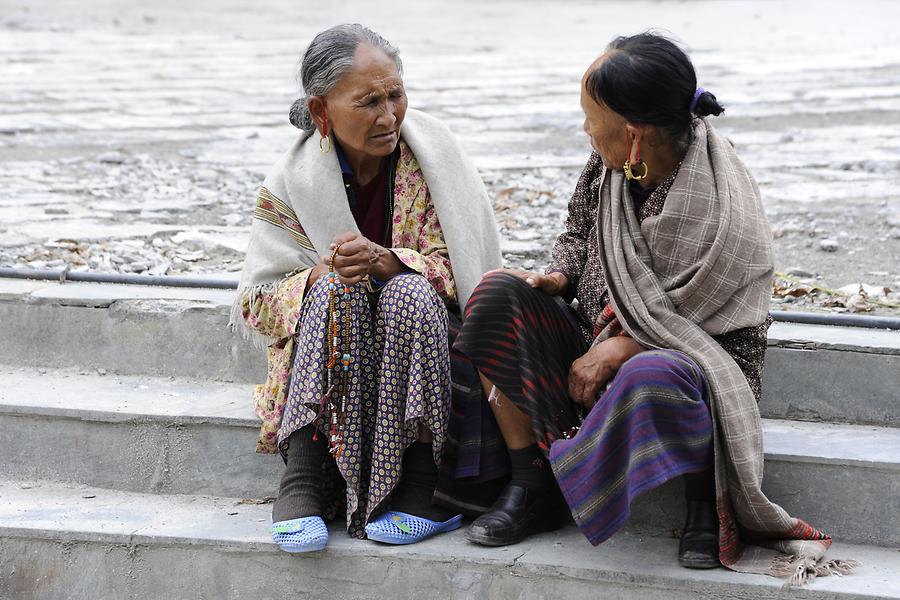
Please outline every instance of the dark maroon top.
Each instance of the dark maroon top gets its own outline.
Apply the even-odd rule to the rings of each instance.
[[[340,144],[335,141],[335,147],[343,178],[350,208],[357,226],[364,237],[384,247],[390,247],[392,222],[388,222],[388,185],[394,185],[390,180],[392,171],[391,164],[396,164],[399,157],[399,143],[390,159],[384,162],[381,170],[375,178],[364,186],[359,186],[355,183],[353,171]]]
[[[390,230],[386,232],[388,180],[390,173],[390,169],[386,167],[370,182],[362,186],[351,185],[348,189],[348,196],[351,200],[350,208],[356,223],[364,237],[382,246],[389,247],[390,235]]]

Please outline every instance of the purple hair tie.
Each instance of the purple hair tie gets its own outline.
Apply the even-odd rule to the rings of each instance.
[[[701,96],[705,91],[705,89],[701,87],[698,87],[693,96],[692,100],[690,104],[689,111],[691,114],[695,114],[698,102]]]

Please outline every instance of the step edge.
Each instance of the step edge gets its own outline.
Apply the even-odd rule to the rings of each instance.
[[[67,287],[80,286],[87,292],[87,286],[111,286],[116,293],[112,295],[99,293],[70,298],[47,295],[47,291],[0,291],[0,308],[4,305],[15,307],[38,305],[45,307],[80,308],[111,311],[118,306],[126,307],[135,302],[162,302],[183,301],[203,304],[198,309],[210,315],[222,318],[224,323],[228,318],[231,302],[216,297],[221,290],[205,290],[204,294],[190,294],[185,292],[186,288],[159,288],[166,291],[148,295],[135,294],[131,296],[120,295],[119,284],[96,284],[66,283]],[[869,354],[883,354],[900,356],[900,330],[865,329],[864,334],[876,338],[875,344],[865,344],[858,341],[862,328],[836,325],[817,325],[783,322],[775,322],[769,332],[768,346],[812,350],[820,349]],[[51,282],[46,287],[60,286]]]
[[[346,540],[332,541],[323,553],[316,553],[317,557],[331,555],[337,559],[363,559],[414,561],[429,564],[477,565],[495,569],[507,569],[519,576],[548,576],[600,584],[611,583],[654,589],[678,589],[696,591],[703,589],[727,592],[731,590],[770,592],[784,586],[782,581],[767,576],[716,570],[704,572],[685,570],[682,577],[633,569],[623,570],[607,566],[570,566],[529,559],[532,549],[505,559],[483,556],[454,555],[435,552],[408,552],[409,548],[358,544],[361,540]],[[181,535],[127,533],[108,533],[92,531],[20,527],[8,527],[0,525],[0,540],[4,538],[126,546],[126,547],[151,546],[158,548],[181,547],[203,548],[217,552],[256,553],[281,556],[281,552],[273,541],[267,537],[256,540],[211,538],[191,538]],[[900,592],[895,594],[889,590],[889,594],[856,590],[815,589],[814,583],[801,589],[807,593],[821,593],[836,598],[900,599]],[[839,552],[851,557],[857,547],[884,553],[890,549],[883,547],[842,544]],[[885,559],[862,567],[891,567],[893,563]],[[877,574],[861,573],[855,576],[867,581],[867,576],[875,578]],[[722,575],[729,577],[734,576],[739,581],[722,581]]]
[[[840,467],[852,467],[866,469],[879,470],[893,472],[900,472],[900,461],[885,461],[881,462],[850,458],[839,458],[794,454],[779,452],[764,452],[765,462],[777,462],[797,464],[805,464],[826,465]]]
[[[259,428],[261,421],[251,418],[205,415],[185,415],[157,414],[128,411],[106,411],[95,409],[82,409],[75,407],[51,407],[39,405],[4,404],[0,403],[0,416],[39,417],[62,420],[85,421],[118,424],[126,423],[141,424],[157,423],[174,426],[185,425],[215,425],[233,427],[250,427]]]
[[[258,430],[262,422],[254,418],[219,416],[183,415],[165,415],[130,412],[120,412],[73,408],[0,404],[0,416],[68,421],[79,421],[114,424],[157,425],[173,427],[212,426]],[[810,453],[802,453],[767,450],[764,455],[766,461],[854,467],[858,468],[891,471],[900,471],[900,457],[895,460],[868,460],[860,458],[824,456]],[[825,423],[833,426],[862,427],[881,430],[885,433],[896,431],[900,440],[900,428],[853,424]],[[821,424],[821,422],[796,421],[787,419],[763,419],[763,427],[764,435],[774,435],[765,431],[765,421],[773,421],[784,423],[810,425]]]

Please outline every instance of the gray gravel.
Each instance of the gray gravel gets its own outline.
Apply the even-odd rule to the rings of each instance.
[[[285,115],[298,90],[292,78],[302,44],[320,29],[337,22],[358,21],[372,25],[401,47],[411,103],[450,123],[478,167],[493,198],[508,266],[542,269],[563,222],[567,201],[588,152],[578,101],[578,82],[584,68],[612,36],[654,26],[669,30],[688,45],[703,84],[727,104],[727,113],[717,121],[758,178],[773,228],[777,270],[787,276],[777,282],[772,307],[900,313],[900,284],[900,35],[900,2],[867,0],[852,3],[799,1],[780,6],[740,1],[553,3],[518,1],[443,3],[433,0],[403,3],[388,13],[367,2],[320,3],[312,8],[281,0],[256,8],[199,0],[150,8],[88,0],[6,2],[0,25],[0,265],[163,274],[237,272],[241,267],[254,193],[266,171],[296,135]],[[878,14],[879,19],[860,21],[859,14]]]

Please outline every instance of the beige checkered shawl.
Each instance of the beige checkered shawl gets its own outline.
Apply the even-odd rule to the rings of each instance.
[[[848,561],[821,561],[832,539],[792,516],[762,493],[763,452],[760,416],[754,395],[735,361],[709,336],[761,323],[767,315],[773,269],[770,232],[757,185],[728,142],[704,120],[696,121],[694,137],[660,215],[638,222],[623,172],[606,171],[600,189],[600,251],[614,310],[627,332],[646,346],[676,349],[692,357],[702,367],[709,384],[714,427],[715,471],[720,530],[720,556],[724,565],[737,571],[763,573],[788,578],[788,583],[800,584],[833,571],[845,571],[854,565]]]

